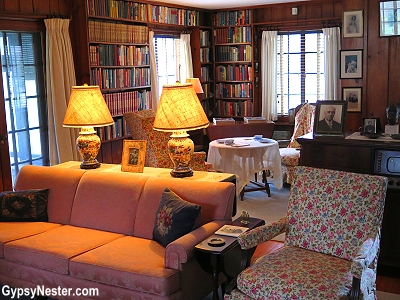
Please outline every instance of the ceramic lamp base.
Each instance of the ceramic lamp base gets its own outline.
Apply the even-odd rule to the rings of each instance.
[[[174,168],[170,173],[172,177],[180,178],[193,176],[193,170],[189,166],[190,161],[194,150],[194,144],[192,140],[188,136],[185,130],[180,132],[175,132],[171,135],[171,139],[169,140],[168,145],[169,155],[174,164]]]
[[[77,139],[77,148],[83,160],[80,166],[81,169],[94,169],[100,167],[101,164],[98,162],[96,158],[98,154],[100,147],[101,143],[100,139],[97,135],[95,130],[91,127],[83,127]]]

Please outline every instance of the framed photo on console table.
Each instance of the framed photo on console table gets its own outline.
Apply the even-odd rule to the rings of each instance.
[[[340,74],[341,79],[358,79],[362,78],[363,70],[362,60],[363,52],[362,50],[343,50],[339,53],[341,54],[340,65]]]
[[[347,101],[337,100],[338,101],[325,100],[323,101],[317,101],[316,106],[316,111],[314,123],[314,135],[333,135],[344,136],[345,132],[345,124],[347,109]]]
[[[146,148],[146,140],[123,140],[123,149],[121,167],[122,171],[142,173],[144,169],[145,158]]]
[[[347,101],[348,102],[348,106],[347,111],[350,112],[361,112],[362,87],[343,87],[342,90],[342,99]]]

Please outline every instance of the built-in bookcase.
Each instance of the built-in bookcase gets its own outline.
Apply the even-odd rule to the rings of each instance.
[[[251,10],[237,10],[233,11],[222,11],[214,14],[214,38],[215,60],[214,68],[215,70],[215,83],[216,115],[224,117],[229,116],[237,117],[252,116],[253,106],[253,90],[254,84],[253,80],[254,76],[253,63],[253,38],[251,20]]]

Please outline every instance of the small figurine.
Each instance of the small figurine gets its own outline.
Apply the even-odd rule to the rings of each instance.
[[[394,104],[391,104],[390,106],[386,108],[386,112],[387,120],[389,125],[395,125],[398,121],[399,114],[400,110],[398,106]]]

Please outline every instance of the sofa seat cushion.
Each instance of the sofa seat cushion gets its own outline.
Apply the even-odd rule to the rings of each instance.
[[[9,242],[41,233],[61,226],[63,225],[53,223],[41,222],[0,222],[0,258],[4,258],[4,245]]]
[[[64,225],[54,229],[32,236],[7,243],[4,247],[4,258],[7,260],[41,269],[47,270],[62,274],[69,274],[69,259],[73,257],[122,237],[124,235],[91,229],[75,227],[68,225]]]
[[[164,255],[165,249],[155,241],[130,236],[126,236],[107,244],[70,259],[70,276],[129,289],[163,296],[168,295],[178,290],[180,286],[180,278],[179,271],[165,268]]]

